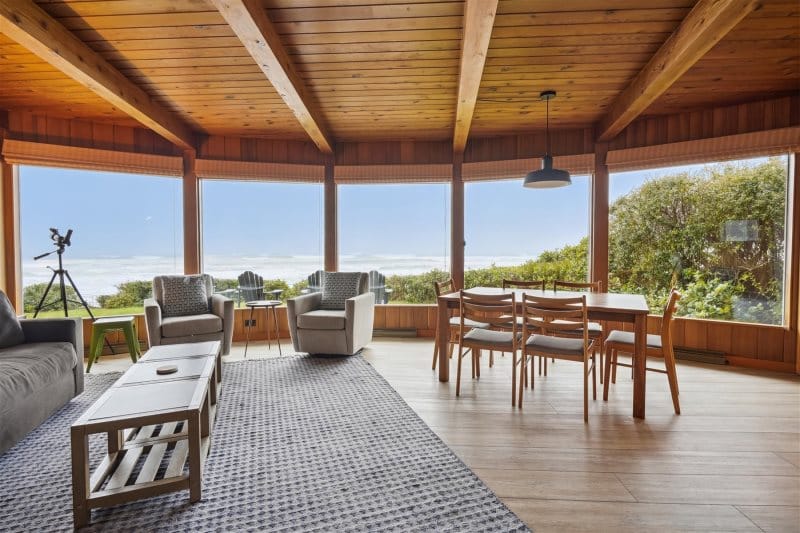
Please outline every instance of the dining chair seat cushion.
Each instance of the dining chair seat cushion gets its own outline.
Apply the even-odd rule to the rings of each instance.
[[[606,345],[614,344],[634,346],[634,333],[625,331],[614,330],[611,331],[606,340]],[[661,335],[647,334],[647,348],[661,349],[662,347]]]
[[[603,328],[601,324],[596,322],[588,322],[588,333],[590,337],[597,337],[601,336],[603,332]],[[582,328],[575,328],[575,335],[582,335]],[[563,321],[555,320],[554,323],[558,323]]]
[[[578,338],[564,337],[558,337],[534,334],[529,337],[525,344],[526,348],[550,354],[577,356],[582,356],[584,348],[583,340]]]
[[[465,334],[462,343],[489,347],[506,347],[510,350],[513,345],[513,332],[499,331],[476,328]],[[519,332],[516,338],[520,338]]]
[[[488,328],[489,324],[482,322],[477,321],[470,319],[464,319],[464,326],[470,328]],[[451,317],[450,320],[450,325],[458,327],[461,325],[461,317]]]

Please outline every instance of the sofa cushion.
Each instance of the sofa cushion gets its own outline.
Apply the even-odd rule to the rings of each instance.
[[[161,276],[162,312],[163,317],[174,317],[203,314],[209,311],[208,299],[210,295],[207,293],[206,278],[202,275],[180,275],[176,276]]]
[[[321,310],[312,311],[302,314],[297,317],[297,327],[303,329],[334,330],[345,329],[345,310]]]
[[[72,374],[74,367],[79,363],[73,346],[70,342],[44,342],[23,344],[3,349],[0,353],[0,412],[5,411],[7,407],[12,407],[23,398],[50,386],[65,374]]]
[[[0,348],[4,348],[21,344],[26,340],[20,323],[16,315],[16,311],[12,306],[5,293],[0,290]]]
[[[322,300],[320,305],[320,309],[327,310],[343,310],[345,307],[345,301],[362,293],[362,278],[367,276],[359,272],[323,272],[322,277]]]
[[[222,318],[214,314],[206,313],[202,314],[188,316],[170,317],[162,319],[161,329],[163,337],[182,337],[187,336],[221,332],[223,328]]]

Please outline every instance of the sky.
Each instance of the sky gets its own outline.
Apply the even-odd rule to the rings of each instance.
[[[146,256],[174,256],[182,254],[181,181],[175,178],[25,166],[20,168],[21,232],[23,260],[53,249],[49,227],[74,230],[69,256],[80,258]],[[323,189],[321,185],[206,180],[202,181],[203,254],[225,256],[322,256]],[[535,258],[542,251],[576,243],[588,234],[589,177],[573,176],[572,186],[555,189],[524,189],[519,179],[465,184],[465,256],[510,256]],[[340,185],[338,198],[340,255],[345,256],[370,255],[448,256],[450,227],[450,187],[445,184],[407,184],[399,185]],[[666,174],[701,169],[701,165],[611,175],[611,201],[641,185],[645,180]]]

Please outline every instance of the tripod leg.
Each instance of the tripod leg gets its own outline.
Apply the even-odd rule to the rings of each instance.
[[[66,294],[66,287],[64,281],[64,270],[58,270],[60,285],[60,296],[65,317],[68,317],[68,302]]]
[[[85,300],[81,294],[69,273],[66,269],[62,269],[62,292],[64,300],[65,316],[66,316],[67,301],[66,298],[63,280],[63,275],[66,275],[68,281],[78,297],[81,304],[93,321],[96,319]],[[104,337],[104,341],[110,350],[112,354],[117,354],[107,337]]]
[[[57,275],[57,271],[54,271],[48,284],[40,300],[35,309],[34,318],[36,318],[44,306],[45,300],[52,286]]]

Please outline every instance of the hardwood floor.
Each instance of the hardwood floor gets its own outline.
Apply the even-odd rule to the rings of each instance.
[[[488,369],[488,357],[484,357],[481,380],[473,380],[465,368],[460,399],[455,397],[455,376],[449,384],[440,383],[429,365],[433,347],[431,340],[377,338],[363,354],[442,440],[535,531],[614,531],[618,532],[673,531],[800,531],[800,376],[678,362],[682,415],[674,416],[666,376],[648,373],[646,421],[631,418],[632,386],[629,370],[620,368],[616,385],[611,386],[608,402],[590,401],[589,424],[582,422],[581,365],[559,360],[551,365],[548,377],[535,376],[535,390],[526,389],[523,409],[511,407],[511,356],[495,357],[495,368]],[[129,363],[121,356],[102,358],[92,372],[124,369]],[[277,355],[276,346],[266,355],[266,343],[251,343],[247,358]],[[242,359],[243,345],[236,344],[227,361]],[[284,340],[284,354],[292,347]]]

